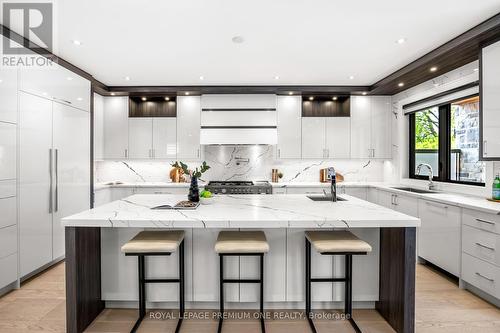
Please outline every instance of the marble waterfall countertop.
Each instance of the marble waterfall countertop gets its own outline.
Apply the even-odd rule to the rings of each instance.
[[[348,201],[340,201],[335,203],[327,201],[313,201],[305,195],[222,195],[207,199],[202,199],[203,203],[195,210],[153,210],[152,207],[168,204],[172,205],[185,199],[185,195],[151,194],[140,194],[121,199],[62,219],[63,226],[162,228],[368,228],[391,227],[420,227],[420,220],[415,218],[348,195],[341,195]]]

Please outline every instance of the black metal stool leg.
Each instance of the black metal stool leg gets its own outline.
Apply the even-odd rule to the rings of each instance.
[[[142,321],[145,316],[146,310],[145,302],[146,302],[145,279],[145,259],[144,255],[138,255],[138,269],[139,291],[139,317],[133,327],[131,333],[136,332]]]
[[[185,309],[184,286],[184,241],[183,239],[179,247],[179,319],[176,328],[175,333],[179,333],[183,320]]]
[[[261,254],[260,257],[260,315],[261,329],[262,333],[265,333],[264,312],[264,254]]]
[[[223,281],[224,277],[223,263],[224,257],[222,254],[219,254],[220,264],[219,263],[220,272],[219,277],[220,297],[220,309],[219,316],[218,333],[221,333],[224,313],[224,285]]]
[[[305,295],[306,293],[305,299],[306,317],[310,326],[312,332],[317,333],[316,329],[311,316],[312,312],[311,305],[311,245],[308,239],[305,237],[305,260],[306,264],[305,271],[305,280],[306,284],[305,289]]]
[[[357,333],[361,333],[361,331],[354,320],[352,316],[352,254],[346,254],[345,257],[345,277],[346,281],[345,282],[345,313],[346,317],[354,329]]]

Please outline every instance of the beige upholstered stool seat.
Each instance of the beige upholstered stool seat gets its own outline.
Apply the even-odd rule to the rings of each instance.
[[[267,253],[269,250],[269,245],[267,242],[264,232],[260,231],[221,231],[218,236],[215,246],[215,251],[220,254],[239,253]]]
[[[319,253],[364,253],[371,252],[372,248],[369,244],[355,236],[355,235],[348,231],[342,230],[344,231],[308,231],[305,233],[308,240]]]
[[[124,253],[135,253],[139,254],[144,253],[172,253],[176,251],[184,238],[184,231],[143,231],[139,233],[132,239],[122,246],[121,251]]]

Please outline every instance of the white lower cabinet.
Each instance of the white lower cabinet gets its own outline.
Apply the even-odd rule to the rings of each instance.
[[[344,189],[342,193],[364,200],[367,200],[367,188],[362,188],[348,187],[344,187]]]
[[[463,209],[462,220],[462,270],[461,278],[467,283],[500,300],[500,216],[483,212],[467,209]]]
[[[461,208],[428,200],[419,199],[419,206],[418,210],[421,221],[421,226],[418,230],[418,256],[430,262],[456,276],[460,276],[460,264],[461,222]]]
[[[330,189],[326,187],[287,187],[286,191],[288,195],[289,194],[324,194],[323,190],[327,191],[327,194],[330,190]]]
[[[17,281],[18,277],[18,257],[16,253],[0,259],[0,272],[2,272],[0,275],[0,289],[1,289],[11,284],[16,281]]]
[[[386,207],[414,217],[419,217],[418,208],[418,201],[415,197],[398,194],[383,190],[378,190],[378,196],[377,201],[379,205]]]

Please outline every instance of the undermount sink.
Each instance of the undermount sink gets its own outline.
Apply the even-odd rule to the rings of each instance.
[[[328,201],[332,202],[332,197],[330,196],[306,196],[310,199],[314,201]],[[348,200],[341,197],[337,197],[337,201],[346,201]]]
[[[434,191],[432,191],[420,189],[408,187],[391,187],[394,189],[410,192],[425,194],[428,193],[437,193]]]

